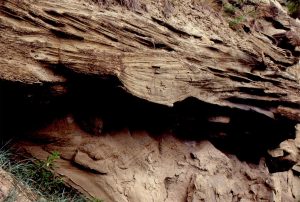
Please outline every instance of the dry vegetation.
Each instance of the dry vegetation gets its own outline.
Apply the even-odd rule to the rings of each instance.
[[[107,6],[108,5],[115,4],[119,4],[119,5],[127,7],[127,8],[132,10],[136,10],[140,8],[140,4],[139,0],[93,0],[97,3],[101,5]]]
[[[296,18],[296,17],[300,18],[300,0],[288,0],[286,4],[289,12],[291,15],[292,16]]]
[[[55,160],[61,157],[58,152],[54,152],[48,156],[48,158],[44,161],[34,159],[22,156],[21,159],[18,152],[7,149],[7,145],[0,147],[0,168],[12,174],[16,180],[20,185],[15,184],[16,189],[20,186],[24,187],[36,195],[35,197],[37,201],[42,202],[42,201],[57,202],[68,202],[66,201],[75,202],[101,202],[101,200],[95,199],[89,199],[79,193],[75,190],[65,185],[62,179],[54,175],[52,171],[55,166]],[[10,201],[13,202],[17,200],[18,190],[13,189],[5,200],[6,202]]]
[[[266,8],[259,7],[250,0],[192,0],[191,3],[194,7],[199,7],[211,10],[219,13],[221,12],[224,18],[226,18],[230,27],[234,29],[240,29],[242,24],[247,21],[252,21],[252,25],[255,19],[265,14],[270,15],[274,15],[274,11],[276,14],[276,9],[268,8],[266,14]],[[125,7],[128,9],[135,11],[142,9],[147,11],[147,5],[143,4],[138,0],[92,0],[102,6],[116,5],[120,5]],[[164,17],[168,18],[171,17],[175,9],[177,3],[182,3],[175,0],[160,0],[163,6],[161,11]],[[283,2],[291,16],[296,17],[300,17],[300,0],[287,0]]]

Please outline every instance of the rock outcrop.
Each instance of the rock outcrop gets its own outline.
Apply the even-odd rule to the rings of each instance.
[[[56,163],[56,172],[64,178],[66,182],[89,196],[111,201],[275,201],[300,201],[300,162],[299,133],[300,111],[300,25],[299,20],[291,18],[284,7],[275,0],[238,2],[232,1],[223,2],[186,0],[180,1],[125,0],[118,1],[64,0],[59,1],[33,0],[1,0],[0,5],[0,127],[1,135],[19,137],[15,144],[24,151],[39,159],[44,159],[53,151],[59,151],[62,157]],[[226,10],[225,6],[227,2],[235,3],[239,11]],[[231,12],[230,17],[220,12]],[[234,11],[241,15],[235,17]]]
[[[226,155],[208,141],[195,141],[178,139],[171,132],[155,136],[145,131],[120,130],[109,134],[98,136],[92,136],[81,130],[75,122],[73,117],[69,116],[51,124],[32,137],[33,140],[38,139],[51,140],[51,143],[35,144],[31,142],[23,142],[19,143],[27,152],[40,159],[45,159],[51,151],[60,151],[62,159],[56,162],[59,166],[56,171],[71,184],[82,192],[107,201],[131,202],[140,201],[270,201],[296,201],[300,199],[300,183],[299,172],[295,166],[290,170],[271,174],[263,157],[258,164],[238,160],[235,155]],[[300,156],[299,150],[295,153],[286,149],[293,155]],[[283,142],[280,146],[287,144]]]
[[[189,97],[193,97],[208,103],[256,111],[271,116],[282,115],[299,121],[299,37],[300,23],[287,15],[280,5],[273,2],[260,2],[259,7],[250,2],[245,8],[258,9],[255,18],[249,18],[250,23],[234,23],[242,27],[239,32],[232,30],[224,17],[204,3],[187,0],[183,2],[171,2],[174,9],[171,18],[165,19],[158,2],[149,0],[142,2],[147,11],[140,9],[133,12],[118,6],[101,8],[93,2],[76,0],[53,1],[5,0],[0,3],[1,59],[0,78],[4,80],[17,81],[30,84],[38,83],[65,84],[72,73],[102,78],[112,77],[119,81],[126,91],[140,98],[161,104],[170,106]],[[64,88],[58,88],[59,93],[64,93]]]

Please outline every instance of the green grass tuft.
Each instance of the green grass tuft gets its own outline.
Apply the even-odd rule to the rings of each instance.
[[[229,3],[224,3],[223,8],[225,13],[232,15],[235,15],[237,8],[231,4]]]
[[[38,202],[46,201],[55,202],[100,202],[101,200],[95,198],[89,199],[84,196],[73,189],[65,185],[62,179],[58,177],[53,174],[52,170],[55,166],[55,160],[60,159],[60,154],[55,151],[51,153],[45,161],[42,161],[28,158],[24,160],[17,160],[17,156],[15,155],[9,150],[2,147],[0,150],[0,167],[13,175],[20,183],[28,188],[39,197]],[[15,201],[16,193],[11,192],[9,196],[4,200],[7,202],[11,202]]]
[[[299,12],[300,8],[300,0],[289,0],[286,5],[288,9],[289,13],[290,14],[292,15],[298,12]]]
[[[235,18],[229,21],[229,26],[232,28],[236,27],[238,25],[244,21],[245,20],[245,16],[243,15],[241,16],[235,17]]]

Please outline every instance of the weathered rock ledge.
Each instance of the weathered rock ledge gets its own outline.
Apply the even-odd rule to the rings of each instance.
[[[16,144],[35,157],[41,159],[46,158],[52,150],[60,151],[61,155],[56,171],[70,184],[87,195],[110,201],[258,201],[296,201],[300,199],[300,153],[299,149],[300,95],[300,56],[299,21],[289,17],[285,9],[275,0],[248,3],[245,7],[257,9],[258,15],[240,23],[238,31],[230,28],[226,19],[219,12],[200,2],[186,0],[167,3],[148,0],[139,1],[139,6],[130,6],[131,10],[119,5],[101,5],[88,0],[63,0],[59,1],[33,0],[2,0],[0,6],[0,133],[18,138]]]

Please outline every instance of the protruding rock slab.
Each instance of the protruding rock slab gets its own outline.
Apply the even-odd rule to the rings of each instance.
[[[144,0],[140,2],[149,7],[148,12],[141,10],[137,13],[117,6],[110,8],[102,8],[97,4],[89,1],[71,0],[52,1],[42,0],[32,3],[32,0],[5,0],[0,3],[0,67],[0,79],[28,83],[64,83],[76,73],[86,77],[95,77],[102,78],[112,77],[118,80],[127,92],[152,102],[170,106],[189,97],[194,97],[202,101],[213,104],[257,111],[273,118],[277,114],[299,122],[300,89],[297,64],[299,60],[296,49],[299,44],[296,36],[300,29],[300,23],[286,14],[278,4],[261,1],[259,6],[255,7],[260,17],[256,19],[252,27],[246,24],[248,32],[241,30],[237,32],[230,28],[226,19],[221,16],[219,12],[190,0],[177,3],[175,13],[168,18],[163,17],[160,6],[154,0]]]

